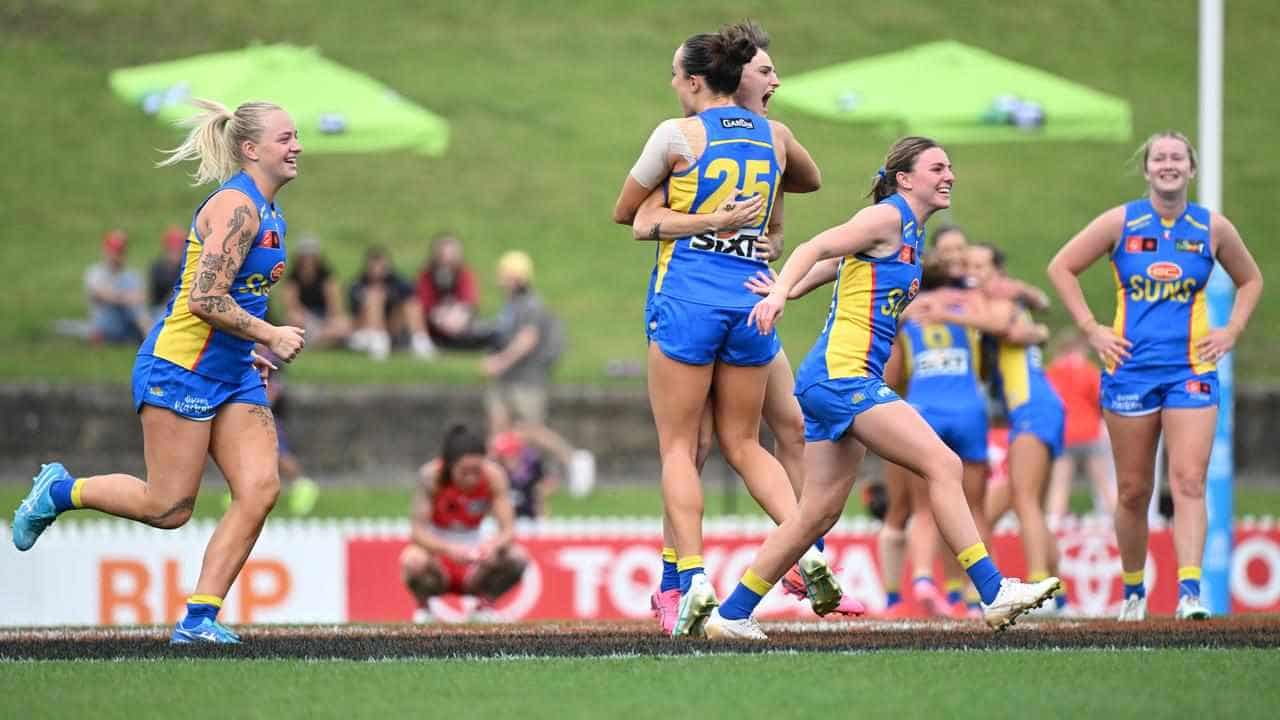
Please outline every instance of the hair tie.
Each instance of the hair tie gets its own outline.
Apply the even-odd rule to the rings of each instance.
[[[876,173],[878,177],[882,179],[886,177],[886,170],[884,167],[880,167]]]

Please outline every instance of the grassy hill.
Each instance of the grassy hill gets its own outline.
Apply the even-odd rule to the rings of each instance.
[[[959,3],[738,2],[687,6],[624,0],[576,3],[476,2],[267,3],[227,0],[198,6],[138,0],[17,1],[0,8],[0,89],[5,171],[0,177],[0,261],[9,276],[7,298],[0,306],[0,378],[126,381],[132,353],[126,350],[83,351],[77,344],[51,336],[52,319],[83,315],[82,272],[97,257],[99,236],[109,227],[122,226],[133,236],[132,263],[141,268],[157,251],[164,226],[185,223],[204,190],[189,187],[181,170],[152,168],[157,148],[173,146],[178,135],[109,95],[106,73],[115,68],[268,41],[318,46],[328,56],[380,79],[450,120],[454,139],[442,160],[395,154],[302,157],[301,177],[280,196],[294,233],[317,232],[345,277],[352,275],[367,244],[385,244],[405,273],[417,269],[433,232],[453,228],[485,280],[485,308],[498,305],[491,269],[498,254],[511,246],[527,249],[537,262],[537,284],[569,324],[571,346],[560,371],[564,381],[602,381],[608,361],[642,359],[641,300],[654,249],[608,221],[617,190],[652,126],[678,110],[667,83],[671,51],[686,35],[746,16],[757,17],[774,36],[773,56],[784,78],[826,64],[947,37],[970,43],[1132,100],[1136,134],[1129,144],[968,145],[950,148],[959,179],[952,220],[1009,249],[1014,273],[1047,286],[1042,268],[1057,247],[1098,212],[1141,193],[1142,183],[1125,162],[1143,136],[1167,126],[1196,131],[1196,7],[1194,0]],[[1275,78],[1264,66],[1280,29],[1280,14],[1265,0],[1234,0],[1227,11],[1225,208],[1265,269],[1277,266],[1272,193],[1280,177],[1270,100]],[[793,245],[860,208],[870,176],[892,138],[779,111],[823,167],[826,187],[817,195],[788,199],[788,234]],[[298,361],[294,377],[314,381],[458,381],[477,377],[473,358],[460,357],[425,365],[401,358],[380,366],[346,353],[310,353]],[[1280,377],[1272,362],[1280,305],[1264,302],[1237,354],[1238,374],[1246,382]],[[782,336],[793,358],[803,355],[816,334],[827,298],[820,293],[789,310]],[[1101,316],[1110,313],[1110,277],[1099,268],[1087,277],[1087,289]]]

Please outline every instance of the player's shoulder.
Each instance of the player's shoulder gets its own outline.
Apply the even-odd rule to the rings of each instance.
[[[509,484],[508,476],[504,467],[495,461],[490,459],[486,459],[483,466],[485,475],[491,489],[495,490],[505,490]]]
[[[258,210],[250,196],[240,188],[224,186],[214,192],[204,205],[199,214],[206,217],[211,215],[220,217],[224,216],[234,218],[243,223],[251,223],[255,225],[260,222]]]
[[[1127,202],[1107,209],[1096,216],[1091,224],[1096,227],[1117,232],[1125,226],[1132,203]],[[1152,218],[1146,218],[1146,222],[1154,220],[1154,214]],[[1143,221],[1143,218],[1136,218],[1135,222]]]
[[[872,230],[879,232],[897,232],[900,228],[903,221],[903,216],[900,210],[894,203],[884,202],[879,202],[858,210],[851,220]]]
[[[1208,210],[1207,215],[1209,222],[1209,226],[1212,232],[1225,232],[1234,234],[1238,234],[1238,231],[1233,223],[1223,214],[1215,210]]]
[[[419,466],[419,480],[424,481],[429,484],[433,482],[441,471],[443,463],[441,458],[435,458]]]
[[[654,134],[663,133],[669,133],[678,130],[681,126],[681,122],[689,118],[673,118],[665,118],[657,124],[654,129]]]
[[[700,117],[695,115],[686,117],[669,118],[662,123],[659,127],[665,126],[671,130],[682,132],[687,136],[691,133],[696,132],[700,133],[705,132],[704,124]]]

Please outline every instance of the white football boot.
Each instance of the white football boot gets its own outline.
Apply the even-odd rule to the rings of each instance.
[[[715,608],[705,623],[704,630],[707,638],[721,640],[751,640],[764,641],[768,638],[757,621],[752,615],[744,619],[731,620],[722,617],[718,608]]]
[[[1050,577],[1032,584],[1015,578],[1003,578],[999,591],[993,602],[982,606],[984,620],[992,629],[999,631],[1014,623],[1020,615],[1049,601],[1061,587],[1061,581],[1056,577]]]
[[[1147,614],[1147,601],[1145,597],[1135,594],[1131,594],[1125,599],[1120,613],[1116,619],[1120,622],[1141,622],[1146,620]]]

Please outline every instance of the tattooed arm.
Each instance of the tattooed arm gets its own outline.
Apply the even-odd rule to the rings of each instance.
[[[189,306],[192,313],[215,328],[233,335],[265,344],[285,361],[292,360],[302,346],[302,330],[290,327],[276,327],[248,313],[236,303],[230,294],[232,284],[251,247],[259,229],[259,222],[256,211],[248,198],[237,192],[222,192],[214,196],[198,214],[197,227],[203,240],[203,247],[198,262],[195,285],[190,294]]]
[[[666,208],[662,190],[655,190],[642,204],[634,218],[633,235],[636,240],[651,240],[674,239],[711,232],[735,230],[759,222],[757,217],[762,212],[765,198],[758,194],[746,200],[736,200],[731,197],[723,203],[717,211],[701,214],[685,213]]]

